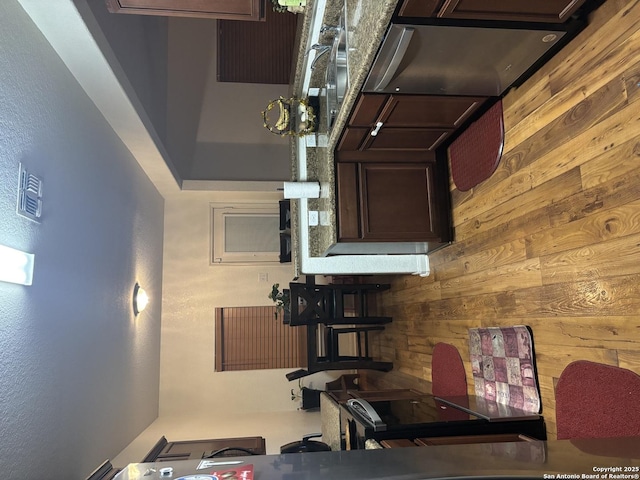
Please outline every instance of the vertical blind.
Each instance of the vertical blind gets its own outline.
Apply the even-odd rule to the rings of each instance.
[[[289,84],[291,80],[291,68],[296,37],[296,28],[298,17],[303,17],[289,13],[275,13],[267,1],[266,18],[263,22],[225,20],[218,20],[217,81],[222,82],[230,82],[276,84]]]
[[[304,327],[291,327],[283,323],[281,311],[275,319],[276,307],[238,307],[216,308],[215,329],[215,371],[270,369],[281,368],[298,368],[306,366],[306,336]]]

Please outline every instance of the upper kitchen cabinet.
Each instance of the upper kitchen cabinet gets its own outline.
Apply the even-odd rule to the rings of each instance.
[[[416,95],[395,95],[362,93],[359,97],[338,145],[337,161],[393,161],[396,154],[403,162],[429,160],[436,147],[462,124],[487,99],[482,97],[467,97]]]
[[[480,20],[515,21],[552,23],[563,23],[584,4],[586,0],[546,0],[542,1],[520,0],[433,0],[405,0],[401,4],[398,14],[405,17],[433,17]]]
[[[111,13],[121,13],[151,15],[168,16],[197,17],[236,20],[265,20],[265,0],[106,0],[107,7]]]

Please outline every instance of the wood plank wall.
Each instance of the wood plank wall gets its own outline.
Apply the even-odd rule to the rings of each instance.
[[[521,87],[508,93],[504,100],[506,138],[503,159],[492,177],[471,191],[462,193],[451,186],[456,243],[431,255],[431,276],[427,278],[408,276],[392,277],[392,289],[378,300],[385,315],[393,315],[393,323],[376,339],[376,353],[394,362],[394,371],[387,374],[367,373],[363,379],[369,386],[405,386],[413,384],[429,388],[431,353],[435,342],[454,343],[465,361],[470,392],[474,391],[468,359],[467,329],[471,327],[527,324],[533,331],[544,414],[550,440],[556,436],[554,387],[565,366],[574,360],[585,359],[640,371],[640,163],[640,1],[607,0],[590,18],[590,26]]]

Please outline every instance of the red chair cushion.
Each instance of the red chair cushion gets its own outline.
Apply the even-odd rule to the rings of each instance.
[[[455,346],[444,343],[438,343],[434,347],[432,355],[432,394],[438,396],[463,396],[467,395],[467,388],[466,375],[462,359],[458,351]]]
[[[577,361],[568,365],[561,374],[555,389],[557,433],[558,439],[619,437],[640,435],[640,410],[637,405],[640,398],[640,376],[630,370],[588,361]]]
[[[504,137],[504,130],[502,110],[502,101],[499,100],[477,120],[470,125],[449,147],[449,156],[451,164],[451,171],[453,180],[458,190],[466,192],[491,176],[498,166],[502,153]]]

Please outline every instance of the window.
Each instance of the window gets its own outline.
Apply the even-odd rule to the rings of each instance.
[[[212,237],[211,264],[245,264],[271,262],[278,263],[280,251],[279,208],[277,204],[272,205],[268,204],[258,205],[237,204],[233,205],[212,206]]]
[[[215,371],[248,370],[286,368],[299,368],[306,365],[306,329],[301,327],[292,327],[282,322],[282,313],[275,317],[276,307],[268,307],[242,307],[216,308],[215,325]]]

